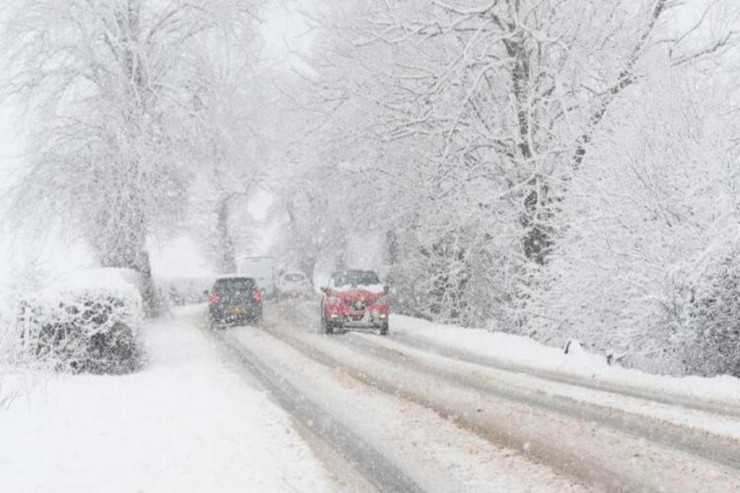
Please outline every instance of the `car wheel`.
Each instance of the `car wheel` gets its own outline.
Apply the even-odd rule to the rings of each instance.
[[[386,321],[381,325],[380,335],[384,335],[382,336],[388,335],[389,329],[389,325],[388,321]]]
[[[215,319],[211,318],[209,320],[209,329],[211,330],[215,330],[219,328],[219,324],[218,323]]]
[[[333,328],[332,324],[329,323],[323,315],[321,318],[321,325],[322,333],[328,334],[332,334],[333,332]]]

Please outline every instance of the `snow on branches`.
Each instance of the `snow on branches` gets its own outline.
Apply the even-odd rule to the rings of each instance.
[[[167,235],[184,213],[188,181],[197,162],[200,127],[204,106],[200,95],[210,87],[216,70],[207,70],[214,53],[203,56],[217,36],[223,54],[225,40],[240,48],[240,37],[250,30],[252,2],[235,0],[158,2],[149,0],[53,1],[10,0],[1,7],[2,31],[0,61],[5,69],[0,79],[0,102],[11,101],[26,108],[26,124],[31,130],[27,167],[14,192],[10,216],[19,228],[30,222],[48,224],[85,240],[103,266],[132,268],[145,278],[144,297],[148,314],[159,312],[147,247],[147,237]]]
[[[345,225],[342,235],[370,231],[385,241],[387,265],[399,309],[438,320],[492,326],[553,341],[574,337],[601,349],[617,347],[631,351],[633,364],[665,364],[671,372],[682,369],[680,334],[695,331],[670,319],[681,290],[669,279],[677,261],[688,262],[722,232],[717,221],[733,207],[735,151],[732,145],[733,116],[712,117],[720,110],[716,95],[731,90],[730,72],[714,77],[703,69],[720,64],[733,67],[740,9],[729,0],[710,0],[690,5],[662,0],[604,2],[593,0],[541,1],[390,1],[360,0],[313,21],[327,32],[307,79],[311,109],[320,115],[318,138],[301,137],[323,151],[320,160],[304,159],[305,168],[333,170],[329,173],[304,173],[323,194],[341,196],[341,204],[362,204],[360,217],[347,218],[352,207],[332,207],[323,212],[324,221]]]

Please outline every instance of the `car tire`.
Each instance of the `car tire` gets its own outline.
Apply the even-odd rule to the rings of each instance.
[[[329,323],[323,315],[321,318],[321,325],[322,333],[327,334],[331,334],[334,332],[332,324]]]
[[[380,334],[381,335],[383,336],[388,335],[389,331],[389,325],[388,320],[381,325]]]

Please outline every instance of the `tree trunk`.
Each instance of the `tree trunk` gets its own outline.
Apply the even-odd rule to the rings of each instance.
[[[217,240],[218,272],[224,274],[236,272],[236,257],[234,241],[229,228],[230,211],[229,204],[229,196],[220,199],[218,210],[217,225]]]
[[[120,198],[115,208],[98,211],[96,220],[87,235],[102,267],[130,269],[138,273],[139,290],[142,297],[144,310],[147,317],[155,317],[161,314],[163,307],[163,302],[153,278],[150,259],[146,245],[146,223],[141,207],[134,207],[129,196],[127,201]]]
[[[149,255],[146,249],[142,249],[139,253],[136,265],[131,267],[138,272],[140,277],[139,281],[140,283],[139,289],[143,299],[143,305],[146,317],[153,318],[162,315],[164,308],[163,299],[157,287],[151,272],[151,264]]]

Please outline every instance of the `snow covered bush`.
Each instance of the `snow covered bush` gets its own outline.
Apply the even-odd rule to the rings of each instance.
[[[533,316],[530,330],[549,343],[560,345],[571,337],[603,353],[610,349],[626,353],[625,363],[655,372],[712,374],[737,371],[729,354],[737,351],[736,340],[738,303],[736,254],[740,251],[734,238],[740,238],[740,175],[736,172],[740,157],[740,149],[734,142],[737,126],[726,106],[727,86],[671,71],[644,83],[630,98],[614,107],[604,132],[572,182],[570,196],[563,202],[561,237],[540,288],[529,308]]]
[[[344,221],[347,227],[333,235],[342,239],[360,230],[389,238],[388,259],[398,307],[408,313],[457,324],[476,325],[490,321],[502,330],[521,333],[530,316],[528,302],[539,285],[531,276],[549,257],[556,240],[560,205],[570,192],[570,172],[582,166],[613,107],[643,84],[644,76],[678,59],[684,62],[700,49],[692,36],[665,32],[679,8],[667,7],[671,2],[618,3],[606,10],[601,1],[431,2],[420,0],[389,2],[371,1],[352,3],[328,25],[343,26],[320,36],[328,49],[339,54],[330,65],[318,58],[308,107],[330,106],[332,119],[311,125],[324,129],[313,137],[300,130],[297,140],[308,151],[285,156],[308,166],[348,169],[355,178],[344,177],[336,187],[336,173],[305,175],[313,189],[349,196],[363,208],[325,207],[313,217],[330,217],[332,225]],[[308,251],[306,238],[319,237],[324,246],[327,229],[303,228],[309,235],[282,235],[295,252]],[[284,201],[291,206],[295,193],[287,188]],[[618,123],[629,122],[632,116],[625,112]]]
[[[138,336],[143,317],[142,301],[136,286],[131,282],[133,273],[115,269],[100,269],[85,272],[78,276],[59,282],[23,299],[20,303],[15,332],[17,346],[15,352],[20,362],[61,371],[76,373],[117,374],[132,372],[138,368],[142,357]]]
[[[689,301],[685,306],[681,323],[685,335],[683,359],[686,370],[692,374],[711,376],[722,374],[729,374],[740,377],[740,244],[736,241],[710,247],[693,267],[694,279],[687,275],[690,282],[686,283],[690,293]]]

